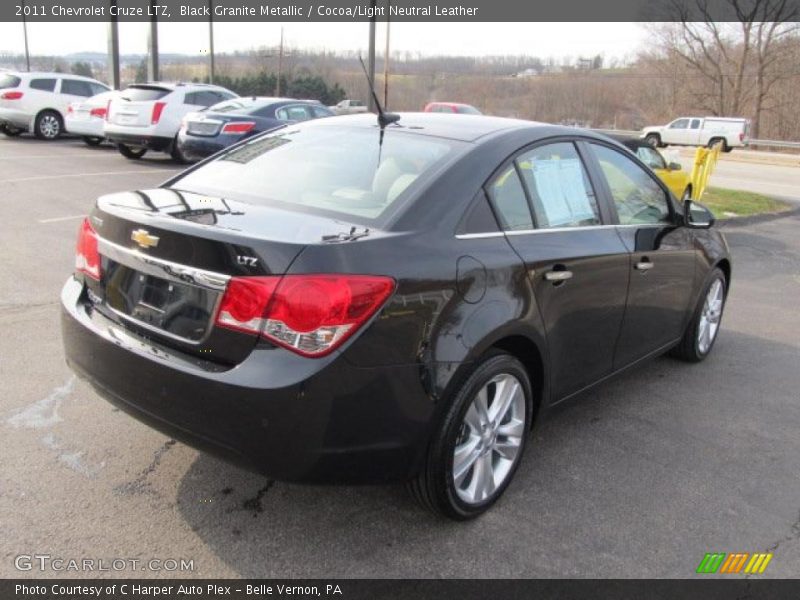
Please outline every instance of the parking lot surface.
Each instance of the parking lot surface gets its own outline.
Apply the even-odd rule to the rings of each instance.
[[[61,285],[73,269],[75,233],[98,194],[157,185],[178,169],[164,156],[128,162],[109,147],[85,148],[79,140],[51,143],[0,137],[0,202],[5,210],[0,228],[5,247],[0,265],[0,375],[3,385],[0,426],[0,576],[413,577],[692,577],[705,552],[774,552],[764,577],[796,577],[800,569],[800,276],[800,217],[726,229],[734,259],[734,281],[716,350],[704,364],[688,365],[664,357],[641,365],[555,412],[537,433],[511,488],[492,511],[477,521],[460,524],[438,520],[417,508],[401,487],[308,487],[271,482],[174,442],[111,407],[65,367],[61,345],[58,298]],[[14,566],[16,556],[36,554],[79,559],[192,559],[194,571],[20,572]]]

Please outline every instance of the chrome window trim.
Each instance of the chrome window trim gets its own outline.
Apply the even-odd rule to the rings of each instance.
[[[188,284],[219,292],[224,291],[231,276],[224,274],[192,267],[147,255],[139,251],[116,244],[98,236],[98,249],[99,253],[121,264],[141,272],[181,284]]]
[[[606,224],[586,226],[566,227],[536,229],[516,230],[510,230],[495,232],[456,234],[456,239],[476,239],[500,237],[508,235],[513,236],[533,234],[556,233],[575,231],[596,230],[603,230],[615,228],[640,228],[659,227],[670,226],[666,221],[661,223],[623,224]]]

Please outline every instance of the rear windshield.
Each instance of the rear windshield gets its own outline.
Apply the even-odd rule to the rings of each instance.
[[[346,216],[349,220],[372,222],[379,219],[420,181],[457,153],[463,143],[402,132],[397,129],[387,129],[381,145],[379,130],[332,126],[291,126],[232,149],[211,162],[189,173],[172,185],[177,188],[256,204],[282,207],[317,213],[332,213]]]
[[[0,74],[0,89],[14,88],[18,87],[21,82],[20,78],[12,75],[6,74]]]
[[[138,102],[141,101],[152,101],[160,99],[170,93],[170,90],[158,87],[130,86],[123,91],[120,95],[121,98],[126,100]]]
[[[236,98],[238,99],[224,101],[211,106],[208,111],[224,113],[226,112],[239,111],[246,108],[252,108],[255,102],[253,99],[241,98]]]
[[[473,107],[468,105],[466,105],[457,107],[457,112],[461,114],[465,114],[480,115],[480,111]]]

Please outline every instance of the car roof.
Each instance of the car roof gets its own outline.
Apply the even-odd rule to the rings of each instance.
[[[603,136],[585,130],[532,121],[482,115],[477,115],[467,120],[462,115],[442,113],[410,112],[408,113],[399,113],[400,119],[396,125],[388,125],[387,130],[395,128],[426,136],[446,138],[468,142],[475,142],[482,138],[522,130],[538,131],[542,137],[559,135],[593,137],[599,139],[608,139]],[[355,115],[338,116],[331,119],[322,119],[304,122],[312,126],[345,126],[371,128],[377,127],[377,116],[373,113],[362,113]]]
[[[16,76],[22,78],[37,78],[41,77],[54,78],[67,78],[81,80],[96,83],[103,83],[93,78],[69,73],[45,72],[33,71],[29,72],[11,71],[3,73]]]
[[[433,106],[437,105],[455,107],[472,107],[472,105],[464,103],[445,101],[433,101],[428,103],[428,106]]]
[[[134,83],[129,85],[128,87],[157,87],[173,91],[180,88],[198,88],[230,91],[223,87],[213,84],[189,82],[173,82],[147,81],[149,82]]]

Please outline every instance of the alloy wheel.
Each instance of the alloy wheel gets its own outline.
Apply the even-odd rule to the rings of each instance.
[[[42,117],[40,121],[39,128],[42,136],[48,139],[54,139],[60,134],[60,124],[57,117],[51,114],[47,114]]]
[[[710,287],[705,300],[699,322],[697,337],[698,349],[701,354],[705,354],[709,351],[718,331],[722,314],[724,298],[722,280],[716,279]]]
[[[524,391],[521,382],[512,374],[500,373],[486,383],[475,396],[463,419],[454,450],[452,477],[458,497],[467,504],[476,504],[486,501],[503,485],[519,458],[526,421],[526,404]]]

